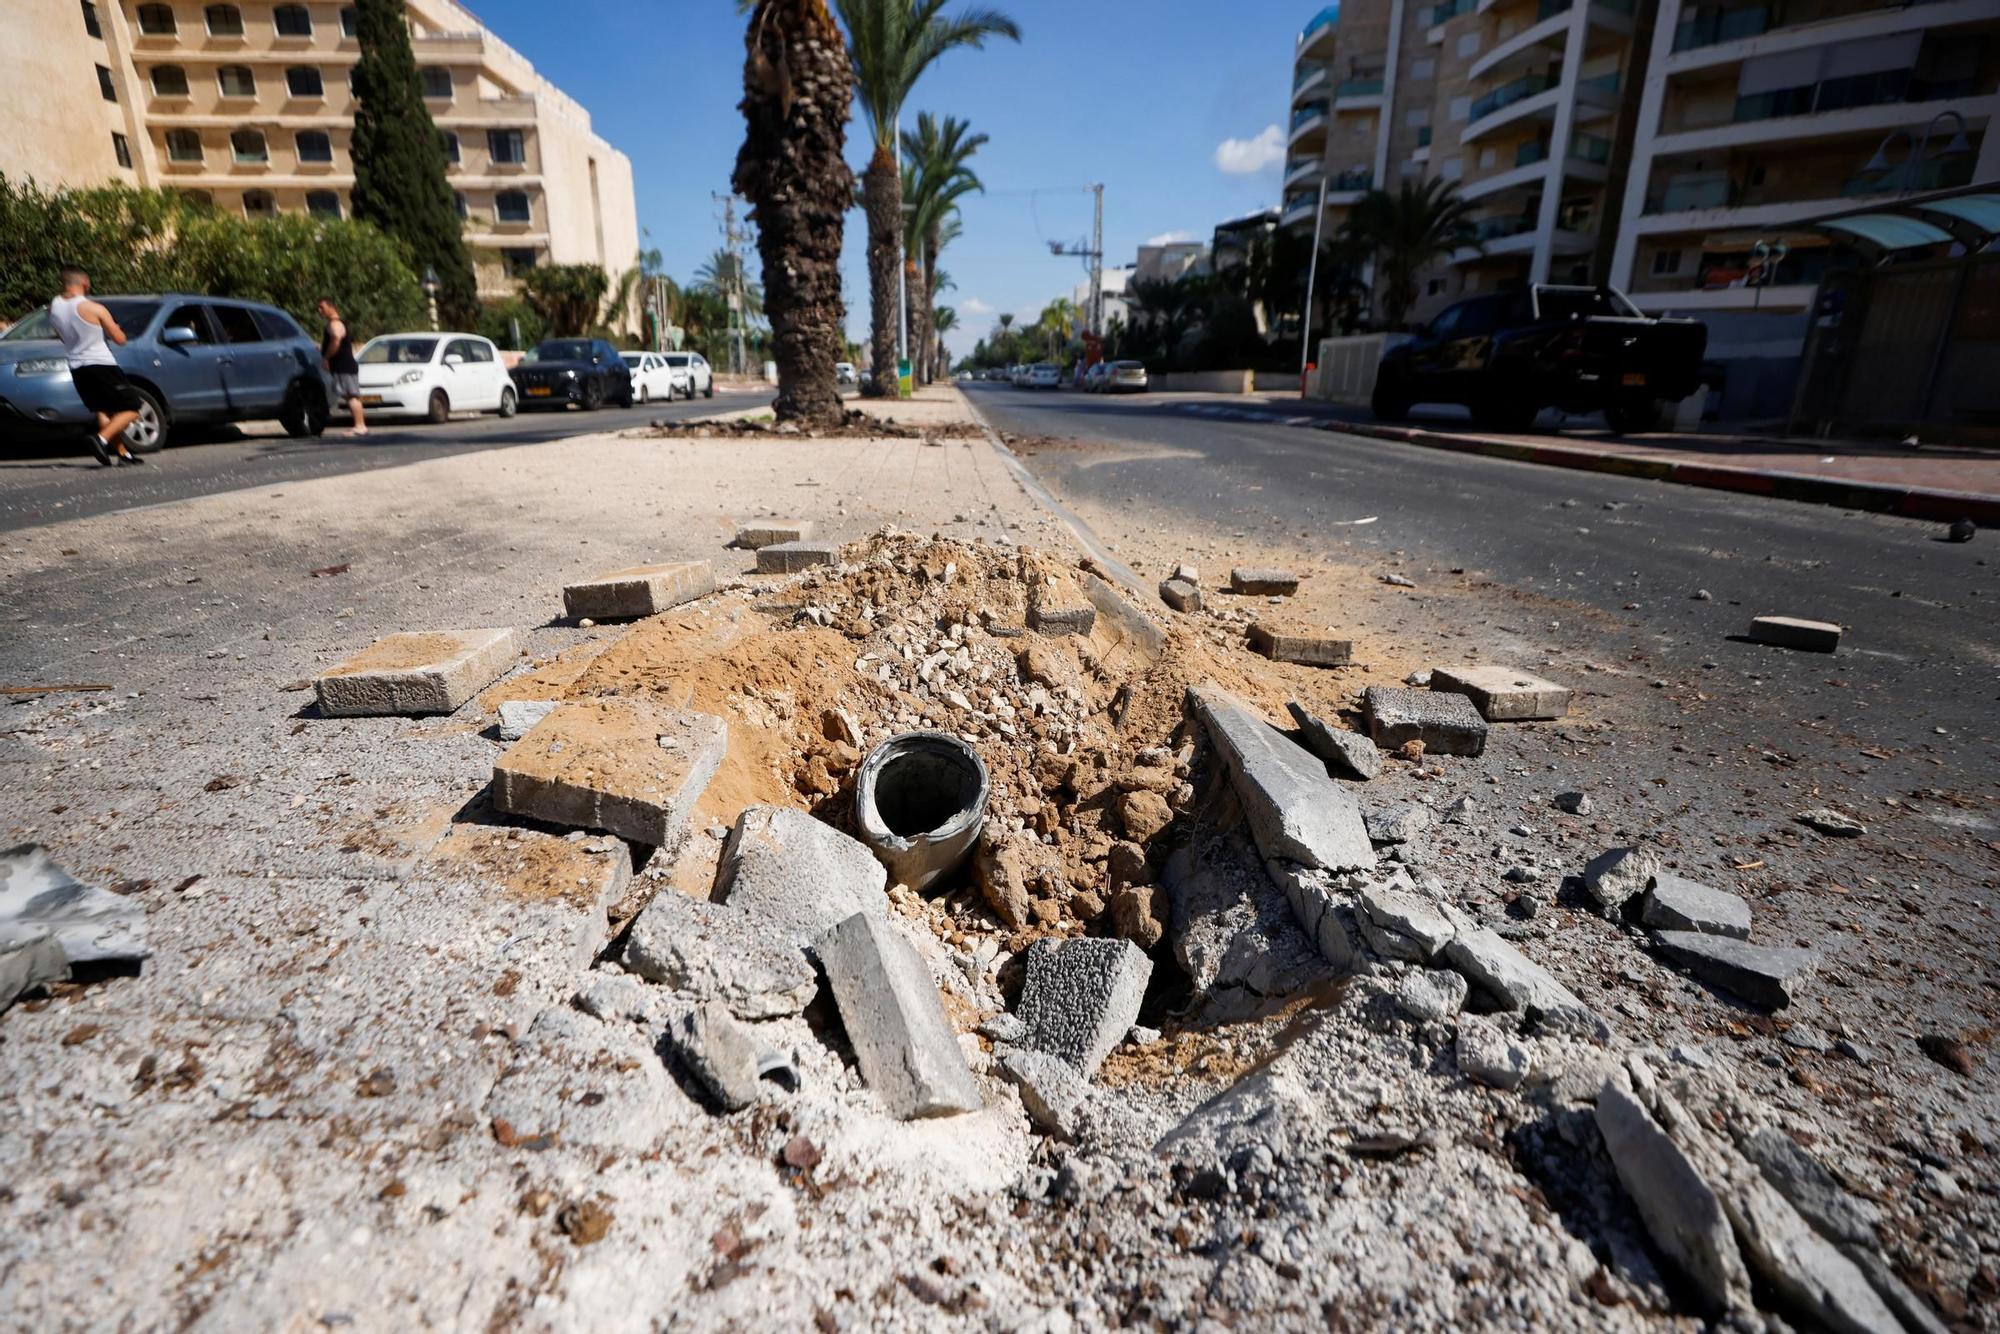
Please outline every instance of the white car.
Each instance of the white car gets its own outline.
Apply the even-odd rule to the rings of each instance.
[[[1145,392],[1149,385],[1148,374],[1144,363],[1140,361],[1122,360],[1111,363],[1100,388],[1105,392]]]
[[[667,362],[670,354],[640,351],[625,351],[621,355],[631,373],[633,397],[638,402],[644,403],[658,399],[671,401],[684,381]]]
[[[492,341],[478,335],[457,333],[379,335],[364,345],[357,356],[362,403],[368,413],[389,416],[422,416],[435,423],[445,422],[453,411],[496,411],[501,417],[513,417],[518,407],[517,393]]]
[[[1053,363],[1038,363],[1030,369],[1026,382],[1027,387],[1034,389],[1057,389],[1061,387],[1063,378],[1061,368]]]
[[[668,366],[673,379],[674,390],[690,399],[698,393],[707,398],[714,398],[713,371],[702,355],[690,352],[669,352],[662,355]]]

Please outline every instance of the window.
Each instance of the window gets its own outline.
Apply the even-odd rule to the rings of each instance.
[[[323,98],[323,84],[320,69],[313,67],[293,67],[286,70],[286,82],[289,95],[296,98]]]
[[[206,310],[198,305],[184,305],[173,310],[163,322],[162,330],[184,328],[193,332],[196,343],[212,343],[216,341]]]
[[[1471,101],[1469,96],[1453,98],[1448,109],[1449,120],[1454,123],[1460,123],[1468,121]]]
[[[436,66],[425,66],[420,69],[423,95],[426,99],[449,100],[453,98],[453,83],[449,69]]]
[[[532,248],[504,248],[500,251],[505,275],[511,278],[517,277],[537,266],[537,252]]]
[[[296,38],[311,37],[313,30],[311,16],[306,6],[297,4],[278,5],[273,12],[274,30],[279,37]]]
[[[1409,76],[1412,81],[1431,81],[1435,75],[1436,62],[1434,58],[1425,57],[1413,61],[1410,66]]]
[[[256,94],[254,73],[248,66],[226,65],[219,68],[217,72],[218,85],[222,96],[226,98],[254,98]]]
[[[1429,333],[1433,338],[1442,339],[1453,337],[1457,331],[1459,322],[1466,306],[1462,303],[1447,308],[1437,316],[1430,326]]]
[[[203,149],[199,135],[194,129],[168,129],[165,141],[169,161],[179,163],[199,163],[203,161]]]
[[[1439,177],[1448,181],[1460,181],[1463,177],[1463,163],[1462,158],[1455,157],[1445,159],[1437,164]]]
[[[90,37],[101,39],[103,34],[95,5],[89,0],[82,0],[81,7],[84,24],[87,33]]]
[[[303,163],[332,163],[333,155],[329,133],[321,131],[300,131],[294,136],[298,162]]]
[[[1667,276],[1678,274],[1681,268],[1682,252],[1678,250],[1660,250],[1653,255],[1652,272],[1654,276]]]
[[[117,132],[112,132],[112,139],[115,159],[121,168],[130,169],[133,165],[130,151],[129,142],[124,134]]]
[[[139,5],[136,12],[138,30],[143,35],[174,35],[177,31],[177,21],[173,10],[169,5],[153,3]]]
[[[487,134],[489,156],[495,164],[523,164],[525,160],[523,132],[517,129],[489,130]]]
[[[354,5],[342,6],[340,13],[340,25],[343,38],[350,39],[356,38],[358,25],[358,10]]]
[[[454,191],[454,199],[457,216],[462,220],[469,220],[469,204],[463,191]]]
[[[440,144],[447,162],[451,164],[457,164],[461,162],[461,147],[459,137],[455,132],[443,131],[440,134]]]
[[[242,198],[243,209],[247,217],[254,219],[270,218],[276,215],[275,199],[268,191],[254,190],[246,192]]]
[[[444,351],[446,357],[456,356],[463,362],[468,363],[485,360],[480,354],[474,343],[468,339],[457,339],[446,344]]]
[[[1505,302],[1502,297],[1484,297],[1467,303],[1459,307],[1460,314],[1455,334],[1461,338],[1486,337],[1499,327]]]
[[[507,190],[499,192],[495,197],[496,215],[497,220],[504,223],[527,223],[533,221],[529,196],[525,191]]]
[[[314,217],[337,220],[342,216],[341,204],[337,193],[329,190],[309,191],[305,197],[305,203],[308,214]]]
[[[164,98],[189,96],[189,86],[185,70],[181,66],[164,65],[153,67],[150,72],[150,83],[155,96]]]
[[[208,33],[212,36],[225,37],[229,36],[240,37],[245,32],[240,8],[231,4],[214,4],[205,9],[205,22]]]
[[[106,66],[96,65],[96,70],[98,85],[103,99],[112,102],[117,102],[116,90],[110,70]]]
[[[253,343],[263,341],[263,336],[251,311],[245,307],[225,304],[215,304],[208,307],[211,317],[218,328],[224,341],[231,343]],[[250,196],[246,195],[245,200],[246,211],[250,210]]]
[[[1457,43],[1456,51],[1459,58],[1464,59],[1477,55],[1481,42],[1480,32],[1473,31],[1462,34]]]
[[[289,316],[280,311],[257,308],[252,308],[251,313],[265,341],[282,341],[305,338],[304,333]]]
[[[268,162],[268,149],[264,134],[260,130],[245,128],[234,131],[230,137],[234,159],[237,163],[250,164],[263,164]]]

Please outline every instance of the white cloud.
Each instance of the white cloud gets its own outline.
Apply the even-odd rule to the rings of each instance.
[[[1252,175],[1262,173],[1283,161],[1286,151],[1283,133],[1277,124],[1271,124],[1255,137],[1248,139],[1226,139],[1214,150],[1215,165],[1224,173],[1235,175]]]
[[[960,312],[966,315],[975,317],[993,314],[995,308],[990,304],[978,298],[973,298],[960,303],[958,308]]]
[[[1188,242],[1196,239],[1193,232],[1185,230],[1173,230],[1151,237],[1144,243],[1148,246],[1160,246]]]

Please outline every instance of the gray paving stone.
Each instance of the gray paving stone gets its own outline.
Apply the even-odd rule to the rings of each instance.
[[[1358,733],[1338,728],[1307,709],[1297,701],[1291,701],[1286,705],[1308,749],[1332,766],[1337,776],[1366,781],[1375,778],[1382,770],[1381,752],[1371,739]]]
[[[652,846],[670,846],[678,839],[698,799],[725,756],[727,724],[711,715],[669,709],[645,701],[604,699],[562,703],[501,756],[493,768],[492,796],[497,810],[559,825],[602,830]]]
[[[1176,578],[1162,581],[1158,589],[1161,600],[1172,609],[1185,613],[1201,612],[1203,606],[1201,590],[1196,584]]]
[[[1631,1094],[1608,1083],[1597,1098],[1595,1119],[1618,1176],[1654,1242],[1694,1285],[1711,1315],[1748,1303],[1749,1277],[1722,1202],[1697,1167]]]
[[[1843,629],[1835,624],[1783,616],[1766,615],[1753,618],[1746,635],[1751,641],[1774,646],[1828,653],[1836,651]]]
[[[1089,635],[1095,623],[1098,610],[1081,588],[1067,577],[1057,577],[1054,583],[1040,582],[1029,585],[1027,602],[1027,623],[1030,628],[1045,635]]]
[[[1508,1011],[1535,1010],[1543,1012],[1566,1027],[1577,1027],[1601,1039],[1611,1036],[1610,1026],[1554,977],[1489,928],[1460,932],[1442,950],[1444,959]]]
[[[519,656],[520,644],[513,628],[503,627],[457,631],[390,634],[320,676],[314,684],[320,712],[332,717],[449,714],[505,672]]]
[[[1365,691],[1364,702],[1372,740],[1381,748],[1394,750],[1412,741],[1421,741],[1427,753],[1473,757],[1483,753],[1489,726],[1468,698],[1460,695],[1399,687],[1372,686]]]
[[[759,1074],[761,1044],[727,1007],[715,1001],[689,1007],[666,1023],[663,1037],[689,1075],[708,1092],[725,1111],[737,1111],[758,1101],[763,1091]]]
[[[814,945],[865,1081],[898,1119],[947,1115],[978,1110],[980,1099],[953,1031],[945,1019],[936,986],[912,947],[884,919],[859,911],[826,932]]]
[[[1882,1211],[1877,1205],[1847,1192],[1830,1171],[1814,1159],[1785,1132],[1773,1126],[1765,1126],[1736,1136],[1737,1146],[1779,1193],[1823,1234],[1836,1243],[1876,1246]]]
[[[1020,1000],[1016,1012],[1029,1029],[1023,1046],[1070,1062],[1086,1078],[1094,1076],[1101,1063],[1136,1022],[1153,965],[1144,953],[1128,941],[1106,938],[1079,938],[1062,941],[1044,938],[1028,951]]]
[[[1226,761],[1257,845],[1267,860],[1286,860],[1308,868],[1334,871],[1374,868],[1375,856],[1354,796],[1331,779],[1321,766],[1236,698],[1212,684],[1189,689],[1187,708],[1202,721],[1210,737]]]
[[[720,1001],[745,1020],[761,1020],[799,1013],[811,1002],[819,987],[817,975],[802,951],[774,936],[762,921],[740,908],[697,900],[669,889],[660,891],[631,924],[621,962],[628,971],[672,989],[690,1001]]]
[[[1559,719],[1568,715],[1572,690],[1537,675],[1500,665],[1475,665],[1433,669],[1430,686],[1433,691],[1466,695],[1489,722]]]
[[[1071,1140],[1077,1139],[1081,1126],[1081,1112],[1088,1095],[1089,1083],[1072,1064],[1058,1057],[1037,1051],[1014,1051],[1000,1061],[1000,1072],[1019,1089],[1023,1104],[1032,1119],[1047,1133]]]
[[[1364,938],[1377,953],[1387,958],[1427,963],[1457,936],[1459,930],[1442,908],[1404,882],[1373,883],[1362,888],[1359,895],[1357,920]]]
[[[1640,846],[1609,849],[1587,863],[1583,871],[1584,888],[1598,904],[1608,910],[1618,910],[1629,900],[1645,892],[1664,868],[1658,856],[1652,849]]]
[[[1657,874],[1642,906],[1640,921],[1646,926],[1660,930],[1686,931],[1748,939],[1751,928],[1752,915],[1749,905],[1738,896],[1668,873]]]
[[[793,573],[817,566],[837,563],[839,559],[839,547],[835,544],[804,541],[792,541],[772,544],[760,548],[757,553],[757,572],[761,574],[782,574]]]
[[[1329,667],[1349,665],[1353,660],[1352,640],[1274,622],[1258,622],[1249,629],[1249,643],[1253,650],[1274,661],[1303,665]]]
[[[1763,1009],[1779,1009],[1788,1006],[1816,970],[1819,958],[1812,950],[1758,945],[1725,936],[1676,931],[1656,931],[1653,938],[1666,959],[1685,968],[1702,980],[1718,986]]]
[[[557,706],[558,701],[522,701],[514,700],[501,703],[498,712],[498,732],[501,740],[509,742],[518,741]]]
[[[1230,592],[1241,595],[1271,595],[1288,596],[1296,593],[1301,580],[1297,573],[1289,570],[1266,568],[1237,567],[1231,570]]]
[[[565,614],[571,619],[620,620],[637,619],[656,615],[714,591],[716,584],[710,561],[702,560],[637,566],[611,572],[566,587],[564,591]]]
[[[885,919],[889,912],[886,869],[865,844],[802,811],[784,807],[752,806],[739,816],[723,849],[716,881],[715,900],[751,914],[774,941],[806,949],[830,928],[858,912]]]
[[[754,550],[783,543],[811,541],[815,534],[814,521],[797,519],[770,519],[766,518],[747,523],[738,530],[732,542],[734,547]]]

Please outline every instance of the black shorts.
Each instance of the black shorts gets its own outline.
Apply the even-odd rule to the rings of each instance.
[[[109,416],[124,412],[141,411],[142,401],[122,370],[116,366],[91,365],[72,368],[72,377],[75,388],[84,405],[93,412]]]

